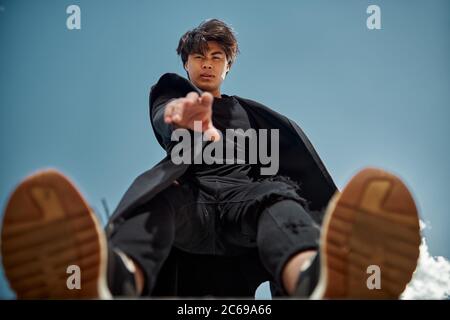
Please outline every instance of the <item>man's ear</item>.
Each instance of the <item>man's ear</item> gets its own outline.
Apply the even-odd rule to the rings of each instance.
[[[227,76],[229,72],[230,72],[231,66],[228,62],[227,64],[227,68],[226,75]]]
[[[187,77],[190,81],[190,78],[187,66],[187,62],[186,62],[183,67],[184,67],[185,72],[186,70]]]

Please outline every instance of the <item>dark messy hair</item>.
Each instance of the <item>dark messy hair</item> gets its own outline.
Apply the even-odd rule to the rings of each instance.
[[[205,54],[208,48],[207,41],[216,41],[225,53],[230,68],[235,60],[237,55],[239,52],[238,45],[235,34],[232,28],[222,21],[217,19],[209,19],[204,21],[197,27],[188,31],[181,37],[176,51],[178,55],[180,55],[184,66],[188,59],[189,54],[196,53]]]

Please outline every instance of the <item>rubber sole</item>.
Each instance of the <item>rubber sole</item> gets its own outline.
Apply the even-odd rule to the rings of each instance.
[[[336,194],[330,203],[325,216],[321,239],[321,271],[319,283],[311,297],[313,299],[398,299],[411,279],[417,265],[421,240],[418,212],[411,194],[406,186],[398,177],[385,171],[373,168],[366,168],[354,176],[340,194]]]
[[[97,218],[72,182],[62,174],[55,170],[44,170],[30,176],[23,180],[13,192],[7,204],[3,221],[1,237],[1,252],[5,273],[11,287],[16,293],[18,299],[75,299],[110,298],[106,283],[106,263],[107,259],[106,240]]]

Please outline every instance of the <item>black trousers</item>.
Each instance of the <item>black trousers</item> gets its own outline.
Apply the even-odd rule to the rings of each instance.
[[[142,206],[109,237],[110,246],[119,249],[133,259],[144,270],[145,284],[143,295],[162,296],[170,295],[187,296],[253,296],[258,285],[266,280],[271,282],[272,294],[276,296],[285,294],[281,281],[281,272],[288,259],[295,254],[310,249],[318,249],[320,230],[319,226],[323,212],[312,212],[307,209],[307,201],[300,196],[300,187],[284,176],[277,176],[256,181],[245,179],[215,177],[208,180],[183,180],[179,186],[173,185],[161,192],[148,203]]]

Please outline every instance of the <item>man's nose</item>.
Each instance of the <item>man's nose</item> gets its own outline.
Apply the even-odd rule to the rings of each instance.
[[[205,62],[202,67],[204,69],[211,69],[212,67],[210,63],[206,62]]]

